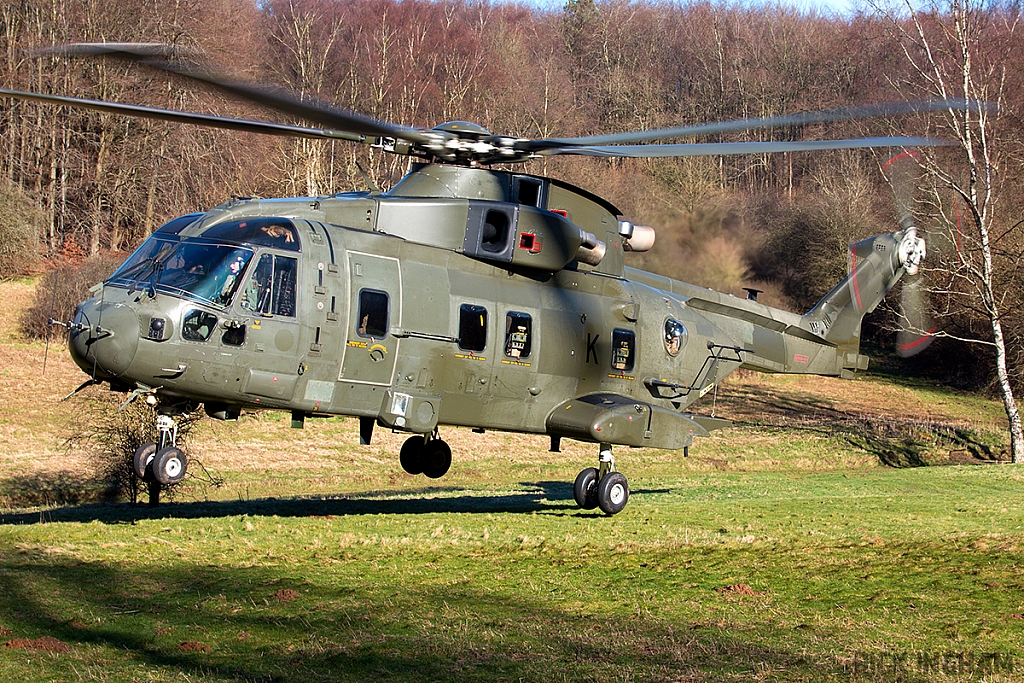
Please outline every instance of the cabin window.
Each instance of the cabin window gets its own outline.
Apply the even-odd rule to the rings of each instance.
[[[192,309],[185,313],[182,322],[182,330],[181,334],[183,339],[191,341],[204,342],[209,339],[216,327],[218,320],[216,316],[208,312],[198,309]]]
[[[685,327],[680,321],[670,318],[666,320],[664,329],[665,333],[664,338],[665,347],[668,354],[673,357],[677,356],[685,343],[687,333]]]
[[[358,322],[357,332],[359,336],[380,339],[386,337],[388,333],[389,301],[389,295],[384,291],[369,289],[363,289],[359,291]]]
[[[458,344],[460,349],[477,352],[484,350],[486,346],[487,330],[487,309],[481,306],[463,303],[460,307],[459,326],[459,339]]]
[[[242,303],[243,308],[256,314],[295,317],[296,310],[297,258],[267,254],[263,254],[260,259],[247,286]]]
[[[612,336],[612,358],[611,365],[614,370],[625,372],[629,372],[633,369],[635,362],[635,334],[632,330],[614,329]]]
[[[506,326],[504,352],[506,356],[519,360],[528,358],[531,352],[532,334],[532,319],[527,313],[509,312],[506,317]]]

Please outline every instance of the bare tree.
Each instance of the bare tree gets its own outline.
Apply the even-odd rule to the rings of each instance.
[[[1024,433],[1013,388],[1004,323],[1019,286],[1016,277],[1020,262],[1019,249],[1008,248],[1021,224],[1005,210],[1002,199],[1007,182],[1017,180],[1008,173],[1020,170],[1020,160],[1012,158],[1020,144],[1009,139],[1014,127],[1009,122],[1012,105],[1007,98],[1019,36],[1020,11],[1016,6],[984,4],[979,0],[946,0],[945,4],[933,3],[927,11],[915,10],[908,0],[904,17],[889,14],[890,23],[911,71],[901,90],[915,98],[923,96],[967,100],[967,106],[952,106],[941,114],[938,132],[955,144],[920,155],[920,164],[930,187],[929,203],[940,221],[940,263],[932,268],[939,281],[933,288],[944,306],[943,314],[971,312],[987,321],[987,334],[961,338],[992,349],[996,377],[1009,424],[1012,462],[1024,463]]]

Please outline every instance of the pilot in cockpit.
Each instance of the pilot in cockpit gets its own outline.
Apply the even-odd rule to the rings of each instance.
[[[220,289],[220,291],[215,303],[226,304],[233,293],[237,282],[246,264],[246,259],[241,255],[237,255],[229,265],[227,271],[227,275]]]
[[[293,231],[289,228],[285,226],[277,224],[266,225],[261,227],[261,232],[274,239],[275,243],[274,246],[283,247],[282,240],[284,244],[292,244],[296,241]]]
[[[184,257],[183,252],[179,248],[163,265],[163,271],[160,278],[161,283],[180,289],[189,289],[189,285],[197,281],[203,275],[201,263],[189,265]]]

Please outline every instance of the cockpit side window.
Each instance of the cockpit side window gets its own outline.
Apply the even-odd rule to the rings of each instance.
[[[265,253],[260,258],[246,286],[242,299],[241,307],[255,314],[294,317],[296,310],[297,259],[290,257]]]

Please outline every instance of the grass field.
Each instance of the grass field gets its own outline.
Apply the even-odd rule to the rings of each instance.
[[[291,430],[286,415],[247,416],[237,424],[204,422],[195,438],[196,453],[224,485],[186,487],[174,502],[158,508],[91,502],[100,488],[90,480],[93,455],[60,446],[103,392],[95,388],[60,403],[83,379],[59,346],[51,348],[42,374],[44,346],[19,339],[9,315],[0,330],[0,681],[1024,681],[1024,469],[997,463],[1002,454],[1001,409],[994,401],[903,379],[876,376],[849,381],[747,375],[728,382],[702,406],[739,423],[696,444],[686,460],[681,453],[620,449],[616,457],[634,492],[628,508],[614,519],[576,509],[569,484],[578,470],[596,461],[595,446],[573,443],[552,455],[544,438],[450,430],[444,432],[456,455],[451,474],[436,482],[402,473],[395,455],[403,437],[377,431],[372,447],[359,446],[355,423],[339,419],[307,421],[306,430]],[[15,310],[31,296],[33,282],[0,283],[0,296]]]

